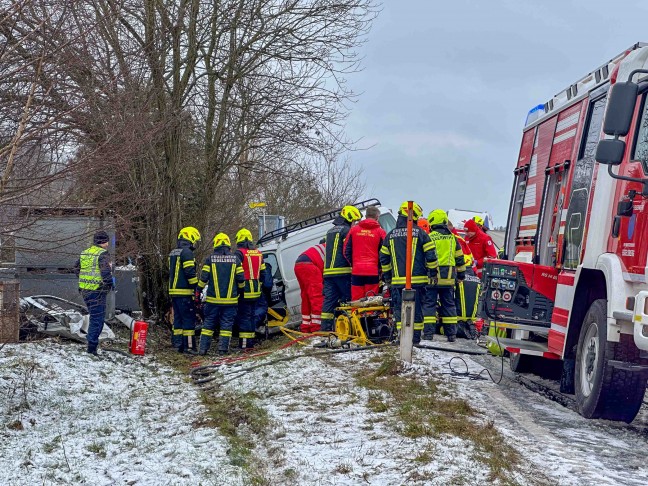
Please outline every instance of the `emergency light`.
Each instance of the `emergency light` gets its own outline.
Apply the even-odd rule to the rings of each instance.
[[[542,116],[545,112],[544,108],[544,104],[539,104],[531,109],[528,113],[526,119],[525,126],[527,126],[531,123],[532,123]]]

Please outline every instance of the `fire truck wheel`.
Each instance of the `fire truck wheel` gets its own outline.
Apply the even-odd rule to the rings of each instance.
[[[587,418],[602,418],[630,423],[639,411],[646,388],[646,374],[627,371],[612,367],[609,360],[617,360],[627,362],[638,362],[639,352],[631,338],[627,340],[623,335],[620,343],[607,342],[607,300],[599,299],[592,303],[583,321],[578,342],[575,367],[575,390],[577,406],[580,414]]]

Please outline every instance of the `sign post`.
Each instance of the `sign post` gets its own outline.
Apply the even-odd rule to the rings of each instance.
[[[408,200],[407,240],[406,259],[406,285],[402,292],[401,305],[401,323],[400,346],[400,359],[408,363],[412,363],[413,338],[414,332],[415,306],[416,290],[412,289],[411,285],[412,271],[412,253],[413,231],[413,202]]]

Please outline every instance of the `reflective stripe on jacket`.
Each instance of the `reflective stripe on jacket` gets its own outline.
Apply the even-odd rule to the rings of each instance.
[[[326,235],[326,255],[324,269],[324,277],[331,277],[351,274],[351,267],[348,261],[344,255],[344,242],[350,230],[351,226],[343,217],[338,217],[333,221],[334,227],[329,230]]]
[[[95,291],[101,289],[104,283],[101,272],[99,261],[100,256],[108,251],[98,246],[95,245],[83,251],[80,256],[79,263],[80,268],[79,273],[79,290]]]
[[[178,239],[178,247],[170,252],[168,261],[169,267],[169,296],[187,296],[193,295],[198,279],[196,275],[196,265],[194,255],[189,241],[182,239]]]
[[[204,261],[198,286],[201,289],[208,285],[205,302],[220,305],[237,305],[239,293],[243,289],[245,281],[244,272],[239,257],[231,252],[229,247],[224,246],[215,249],[213,254]]]
[[[243,300],[257,300],[261,295],[261,282],[265,280],[265,274],[266,266],[263,260],[263,254],[246,242],[238,245],[236,253],[240,260],[244,274]]]
[[[445,225],[436,225],[431,228],[430,236],[431,240],[435,243],[436,253],[439,265],[439,271],[436,286],[441,287],[451,287],[455,285],[456,272],[465,272],[466,268],[465,265],[463,252],[460,243]]]
[[[380,262],[385,281],[396,287],[404,287],[406,282],[407,222],[407,218],[399,215],[397,222],[397,227],[388,234],[381,249]],[[414,223],[413,228],[412,251],[412,286],[421,286],[429,283],[429,273],[436,274],[438,263],[433,243],[430,239],[429,235]]]

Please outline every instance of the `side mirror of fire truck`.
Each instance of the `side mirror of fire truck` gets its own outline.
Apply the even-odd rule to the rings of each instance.
[[[625,136],[629,131],[633,116],[638,92],[638,84],[631,82],[618,82],[611,88],[604,123],[603,130],[605,134],[615,138],[601,140],[597,146],[596,157],[597,162],[613,166],[619,165],[622,161],[626,146],[625,141],[619,139],[619,137]]]
[[[620,136],[626,136],[629,131],[633,116],[638,93],[638,84],[629,81],[627,82],[618,82],[611,88],[604,123],[603,130],[605,134],[617,138]]]

